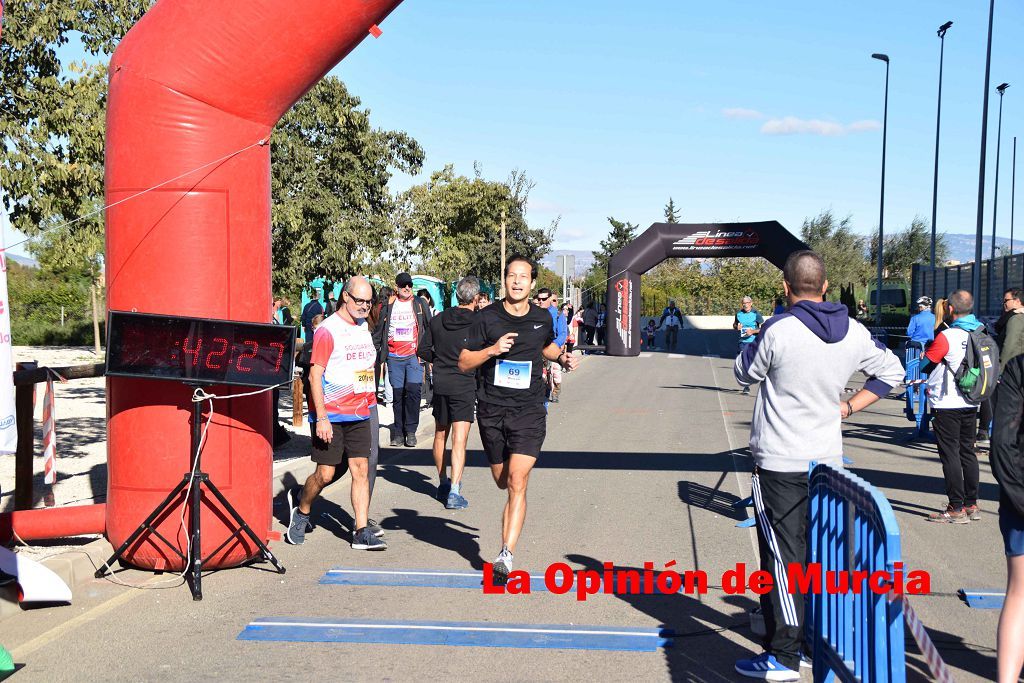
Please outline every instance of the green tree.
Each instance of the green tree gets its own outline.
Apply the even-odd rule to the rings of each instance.
[[[148,0],[65,1],[25,0],[7,4],[3,38],[0,42],[0,112],[0,134],[3,162],[0,166],[0,185],[13,227],[31,237],[43,237],[29,247],[45,265],[56,272],[73,271],[87,274],[93,306],[93,335],[96,352],[100,347],[98,302],[101,290],[101,261],[104,245],[102,219],[98,212],[102,206],[106,95],[107,91],[106,67],[73,62],[65,69],[56,52],[75,35],[93,56],[112,52],[115,45],[151,4]]]
[[[638,225],[627,222],[623,222],[609,216],[607,220],[612,227],[606,238],[601,241],[599,251],[592,252],[595,260],[591,270],[606,277],[616,275],[608,272],[610,261],[615,254],[635,239],[638,228]]]
[[[885,235],[885,247],[883,251],[883,266],[887,278],[910,280],[913,264],[928,264],[930,260],[930,243],[931,237],[929,224],[919,216],[915,216],[911,223],[901,230]],[[943,235],[939,234],[936,237],[936,261],[943,264],[948,258],[948,248]],[[877,263],[877,250],[878,240],[876,232],[871,238],[870,259],[872,264]]]
[[[548,253],[558,222],[554,221],[546,228],[532,228],[525,217],[529,194],[534,185],[522,171],[514,171],[506,182],[485,179],[479,166],[475,166],[473,178],[456,174],[453,165],[448,165],[433,174],[428,182],[412,187],[402,195],[398,221],[401,239],[406,246],[409,263],[414,259],[423,270],[443,279],[452,280],[467,274],[475,274],[486,282],[500,283],[501,247],[500,243],[501,223],[505,221],[506,255],[522,254],[536,261]]]
[[[397,205],[387,186],[394,169],[415,175],[421,169],[424,157],[422,147],[405,132],[372,129],[368,113],[340,80],[330,76],[323,79],[286,114],[272,136],[272,193],[273,285],[277,291],[296,292],[316,276],[332,281],[341,281],[354,274],[381,269],[387,261],[400,260],[405,254],[392,220]]]
[[[664,209],[664,217],[666,223],[674,224],[679,223],[680,214],[671,196]]]
[[[813,250],[819,253],[825,261],[827,274],[830,285],[829,292],[838,291],[840,286],[852,284],[859,286],[866,284],[871,272],[870,262],[864,257],[867,245],[864,237],[853,232],[850,216],[837,220],[829,209],[814,217],[805,219],[801,229],[801,239]]]

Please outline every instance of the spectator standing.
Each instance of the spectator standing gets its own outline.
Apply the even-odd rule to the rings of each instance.
[[[565,318],[567,322],[566,326],[567,332],[565,350],[571,354],[575,345],[578,326],[578,322],[576,318],[572,313],[572,308],[568,302],[562,304],[560,311],[561,315]]]
[[[932,310],[933,303],[931,297],[923,296],[917,299],[917,313],[911,317],[907,329],[908,341],[923,350],[926,344],[933,340],[936,326],[935,315]]]
[[[323,315],[326,318],[330,317],[337,309],[337,301],[332,287],[328,289],[326,300],[323,305],[324,309]]]
[[[601,346],[605,346],[606,342],[607,308],[606,304],[601,304],[599,308],[597,324],[597,344]]]
[[[775,306],[773,310],[773,315],[778,315],[784,313],[786,310],[785,301],[783,297],[777,297],[775,301]]]
[[[389,382],[392,388],[394,420],[390,442],[391,446],[415,447],[422,390],[423,375],[417,354],[417,348],[429,319],[426,303],[412,294],[412,277],[407,273],[401,273],[396,277],[397,297],[384,306],[373,335],[375,344],[386,363]]]
[[[280,386],[272,389],[272,436],[274,448],[278,447],[290,440],[291,436],[287,429],[280,422],[279,412]],[[286,298],[279,295],[274,297],[271,318],[271,324],[290,325],[293,321],[287,307],[291,302]]]
[[[1006,594],[999,620],[997,636],[997,666],[999,683],[1014,683],[1019,679],[1024,661],[1024,454],[1021,449],[1024,438],[1024,363],[1024,356],[1018,355],[1005,364],[1000,381],[993,398],[994,420],[990,460],[993,473],[1000,486],[999,525],[1003,538],[1007,567],[1007,579]]]
[[[424,403],[424,407],[428,407],[432,405],[433,397],[433,387],[432,364],[426,361],[422,361],[421,366],[423,374],[422,397]],[[434,302],[429,292],[425,287],[417,291],[416,296],[424,301],[426,305],[428,320],[435,316]]]
[[[557,295],[547,288],[543,288],[537,291],[536,301],[538,306],[545,309],[551,314],[554,333],[553,343],[564,350],[568,336],[567,323],[564,315],[559,312]],[[548,387],[547,400],[551,403],[558,403],[562,379],[562,369],[560,364],[549,361],[545,359],[544,363],[547,373]]]
[[[482,290],[477,296],[476,305],[476,310],[481,310],[492,304],[492,302],[490,294]]]
[[[1000,348],[1001,369],[1005,369],[1008,362],[1013,358],[1024,353],[1024,305],[1021,298],[1021,290],[1016,288],[1006,289],[1003,295],[1003,306],[1004,312],[995,324],[996,340]]]
[[[769,320],[735,360],[734,375],[741,386],[763,382],[755,401],[751,425],[750,447],[755,465],[751,484],[756,515],[761,567],[773,575],[773,589],[760,598],[766,629],[762,655],[737,661],[734,669],[743,676],[776,681],[797,681],[804,636],[804,595],[788,593],[786,567],[806,561],[806,531],[808,511],[808,468],[811,461],[843,467],[841,421],[883,397],[904,378],[903,366],[892,352],[875,344],[866,328],[849,317],[846,305],[823,301],[828,286],[823,259],[813,251],[791,253],[782,271],[789,310]],[[869,377],[863,388],[847,400],[842,399],[846,383],[856,370]]]
[[[583,323],[585,343],[588,345],[593,345],[598,321],[598,314],[595,302],[591,300],[583,311]]]
[[[321,290],[317,288],[311,289],[311,299],[303,308],[301,316],[301,323],[303,330],[303,337],[305,344],[310,345],[313,343],[313,336],[312,319],[317,315],[324,315],[325,310],[320,300],[321,294]]]
[[[928,521],[967,524],[971,518],[980,519],[977,501],[979,482],[979,466],[975,448],[977,408],[966,401],[955,377],[955,371],[965,359],[970,332],[983,327],[973,314],[973,296],[965,290],[956,290],[947,300],[944,318],[949,320],[949,328],[938,333],[926,351],[920,372],[928,374],[928,396],[932,411],[932,424],[942,465],[948,502],[944,509],[929,516]]]

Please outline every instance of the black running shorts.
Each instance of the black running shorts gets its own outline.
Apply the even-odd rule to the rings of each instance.
[[[310,423],[313,450],[311,457],[314,463],[335,466],[341,464],[345,457],[352,458],[369,458],[371,443],[370,419],[356,421],[332,423],[333,437],[329,444],[316,435],[316,423]]]
[[[454,422],[474,422],[476,397],[474,391],[465,394],[453,395],[442,395],[436,394],[432,397],[433,415],[436,425],[450,425]]]
[[[535,458],[539,457],[546,434],[546,423],[547,411],[542,403],[518,407],[509,407],[479,401],[477,408],[477,417],[482,443],[490,463],[499,465],[515,453],[531,456]]]

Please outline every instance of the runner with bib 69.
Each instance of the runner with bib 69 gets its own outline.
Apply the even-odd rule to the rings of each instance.
[[[523,256],[513,256],[507,263],[504,275],[506,298],[477,313],[478,320],[471,330],[459,359],[459,369],[464,372],[479,368],[477,420],[481,438],[497,486],[509,493],[502,517],[502,549],[493,565],[494,583],[503,583],[512,569],[513,553],[525,522],[527,485],[530,473],[539,456],[546,433],[546,387],[541,373],[544,359],[560,363],[564,369],[574,369],[579,361],[555,344],[552,318],[547,311],[531,304],[528,297],[536,282],[536,265]]]

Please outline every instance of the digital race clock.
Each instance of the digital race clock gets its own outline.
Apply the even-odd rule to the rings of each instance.
[[[291,326],[113,311],[108,315],[106,375],[165,379],[198,384],[219,384],[261,387],[273,386],[290,381],[293,375],[295,328]]]

